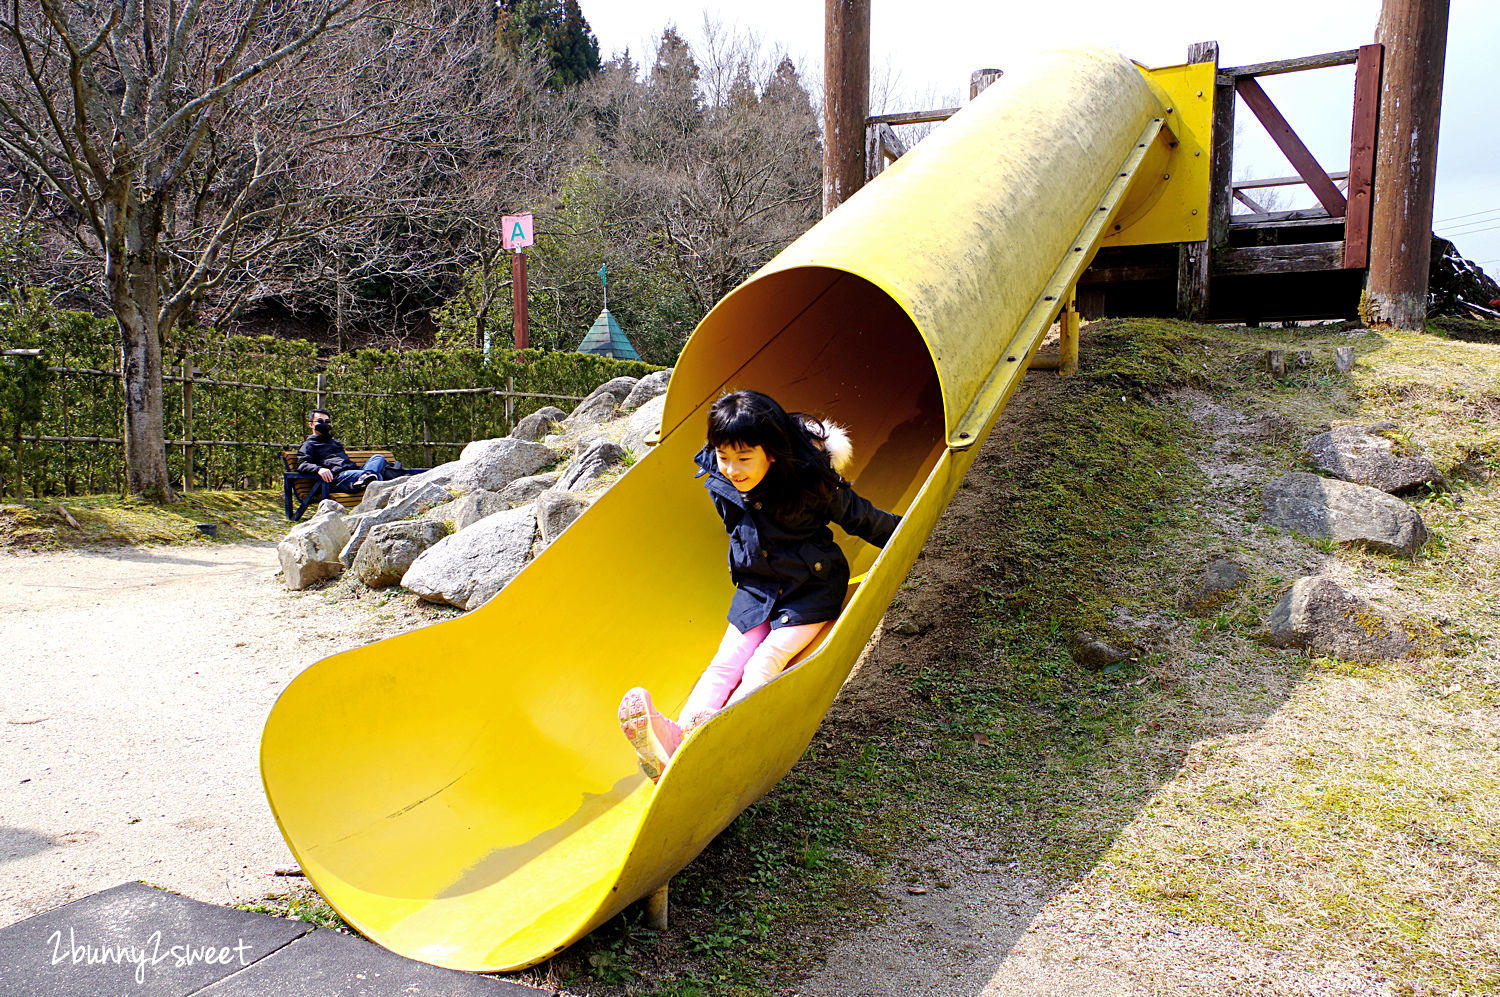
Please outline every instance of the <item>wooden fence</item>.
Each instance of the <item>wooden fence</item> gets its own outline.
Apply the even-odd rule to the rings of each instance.
[[[506,435],[521,416],[550,403],[570,410],[582,395],[515,391],[514,377],[505,377],[505,388],[469,387],[387,391],[364,391],[330,388],[328,374],[318,373],[313,388],[208,378],[190,364],[183,364],[180,374],[163,376],[167,385],[178,388],[167,392],[169,436],[165,438],[173,480],[186,491],[198,487],[271,487],[279,482],[282,468],[277,451],[295,448],[306,433],[302,414],[309,408],[331,408],[355,416],[335,423],[335,434],[350,449],[386,449],[411,466],[431,466],[454,458],[471,440]],[[7,481],[0,478],[0,494],[22,495],[73,494],[110,490],[122,486],[123,435],[15,433],[16,468]],[[261,405],[260,437],[287,434],[278,439],[214,438],[225,434],[200,435],[196,430],[223,420],[204,419],[199,394],[223,389],[259,393],[267,399],[283,396],[281,404]],[[82,367],[53,366],[46,371],[55,378],[99,379],[102,389],[83,393],[119,413],[120,406],[111,404],[122,389],[120,372]],[[381,403],[397,402],[418,413],[409,420],[367,417]],[[453,402],[467,401],[467,418],[459,418]],[[417,430],[383,436],[381,430]],[[65,404],[61,425],[70,425]],[[467,439],[440,439],[443,434]]]

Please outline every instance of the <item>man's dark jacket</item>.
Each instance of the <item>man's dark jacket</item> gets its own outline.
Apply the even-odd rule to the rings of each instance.
[[[299,472],[314,474],[321,468],[327,468],[335,474],[358,467],[348,456],[343,445],[331,436],[321,437],[315,434],[309,436],[299,448],[297,468]]]
[[[713,448],[705,447],[697,456],[698,476],[708,475],[704,483],[729,533],[729,567],[736,589],[727,618],[742,634],[768,620],[772,628],[822,622],[838,617],[851,575],[847,560],[835,541],[827,523],[835,522],[849,533],[883,548],[901,519],[877,508],[842,481],[825,507],[809,509],[795,519],[772,516],[752,493],[741,493],[718,469]]]

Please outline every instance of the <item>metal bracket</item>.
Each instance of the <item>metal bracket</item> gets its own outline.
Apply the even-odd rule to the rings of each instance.
[[[1044,287],[1033,306],[1018,326],[1001,358],[992,369],[947,443],[949,450],[966,449],[979,441],[1025,374],[1032,353],[1065,303],[1068,293],[1093,257],[1150,147],[1166,123],[1163,116],[1151,119],[1099,200],[1097,208],[1071,244],[1071,248]]]

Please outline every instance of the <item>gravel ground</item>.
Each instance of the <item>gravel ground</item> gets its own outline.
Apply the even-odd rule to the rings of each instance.
[[[0,926],[123,882],[139,879],[207,902],[228,903],[287,890],[289,880],[273,877],[274,867],[293,861],[266,803],[259,776],[258,747],[263,723],[277,695],[298,672],[321,657],[415,625],[402,611],[378,610],[373,599],[333,601],[314,592],[291,597],[280,584],[274,545],[204,545],[0,556],[0,868]],[[327,747],[310,741],[309,756]]]

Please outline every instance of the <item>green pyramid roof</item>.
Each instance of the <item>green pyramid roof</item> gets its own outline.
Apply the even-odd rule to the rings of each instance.
[[[611,313],[606,308],[598,316],[590,329],[576,349],[577,352],[597,354],[627,360],[640,360],[641,358]]]

